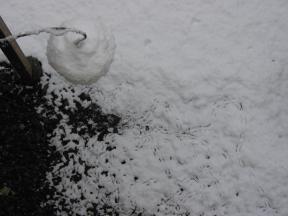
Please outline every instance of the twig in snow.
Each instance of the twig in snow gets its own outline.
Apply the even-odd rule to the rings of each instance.
[[[1,43],[18,39],[19,38],[32,35],[38,35],[41,33],[48,33],[57,36],[61,36],[69,32],[80,34],[82,35],[82,38],[75,40],[74,44],[78,47],[79,43],[87,38],[87,34],[84,32],[80,30],[74,28],[60,27],[52,27],[50,28],[44,28],[39,30],[23,32],[16,35],[12,35],[5,38],[0,39],[0,43]]]

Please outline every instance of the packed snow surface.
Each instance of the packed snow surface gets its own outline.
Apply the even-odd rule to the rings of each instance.
[[[107,73],[114,57],[115,45],[114,38],[112,34],[103,24],[99,18],[95,19],[82,19],[78,18],[78,19],[67,21],[62,24],[61,27],[75,28],[84,31],[87,35],[87,39],[75,45],[75,42],[81,35],[73,33],[69,33],[62,36],[55,36],[52,34],[49,39],[47,47],[47,56],[49,63],[54,69],[68,80],[77,84],[90,84],[96,82],[101,77]]]
[[[21,0],[1,1],[1,14],[14,31],[32,29],[39,26],[54,26],[74,16],[79,18],[89,16],[91,20],[99,16],[112,28],[117,42],[117,51],[109,72],[96,84],[89,87],[77,86],[78,92],[86,91],[108,112],[114,112],[122,117],[123,125],[121,133],[107,136],[104,141],[98,141],[96,136],[87,141],[72,132],[66,123],[65,116],[52,142],[61,152],[64,148],[58,137],[65,136],[78,140],[81,153],[74,157],[92,166],[88,174],[76,186],[68,179],[74,166],[83,173],[83,166],[75,160],[68,167],[58,166],[53,170],[61,176],[61,185],[56,189],[60,191],[66,190],[67,202],[69,198],[81,200],[76,203],[70,202],[75,214],[86,215],[90,202],[108,203],[116,208],[123,215],[148,215],[245,216],[288,216],[288,210],[288,75],[288,0],[162,0],[109,0],[105,1],[95,0],[62,0],[40,1],[27,0],[24,5]],[[78,97],[76,93],[62,90],[69,85],[57,75],[49,65],[44,52],[47,38],[43,37],[18,40],[25,52],[37,56],[43,63],[44,69],[52,74],[49,91],[70,101]],[[116,147],[111,151],[105,152],[106,141]],[[103,170],[108,170],[111,175],[104,176],[100,175]],[[74,148],[76,144],[72,142],[67,148]],[[59,215],[65,215],[60,208]],[[107,199],[106,194],[110,194],[111,199]]]

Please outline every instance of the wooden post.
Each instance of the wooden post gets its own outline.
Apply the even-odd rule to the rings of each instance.
[[[16,41],[17,40],[13,40],[8,42],[0,43],[0,47],[12,65],[25,81],[32,81],[33,75],[33,69],[29,61],[25,56]],[[0,38],[4,38],[11,35],[11,33],[9,29],[3,20],[0,15]]]

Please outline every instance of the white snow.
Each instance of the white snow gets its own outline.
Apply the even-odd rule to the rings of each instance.
[[[91,201],[105,202],[114,206],[124,215],[141,212],[145,215],[189,215],[270,216],[288,216],[288,132],[288,45],[287,41],[288,29],[288,2],[284,0],[181,0],[177,1],[171,0],[160,1],[152,0],[109,0],[105,1],[67,0],[36,1],[2,0],[0,12],[14,32],[32,29],[38,27],[54,26],[73,17],[89,17],[92,23],[99,16],[113,29],[117,45],[115,60],[106,76],[90,87],[75,87],[80,91],[87,91],[107,111],[121,115],[126,126],[120,134],[108,136],[104,142],[99,142],[96,137],[90,140],[86,147],[79,137],[82,154],[77,156],[87,163],[95,166],[86,178],[81,180],[79,189],[66,178],[72,170],[70,166],[56,171],[62,178],[62,187],[67,189],[67,197],[80,197],[82,192],[90,199],[82,200],[80,204],[71,204],[75,212],[84,215]],[[78,95],[62,91],[63,86],[68,86],[47,63],[45,49],[47,37],[20,39],[19,43],[26,53],[36,55],[43,63],[44,69],[52,74],[50,90],[69,100]],[[109,153],[105,151],[106,140],[118,147]],[[104,177],[98,174],[105,169],[117,175]],[[65,118],[62,123],[67,136],[74,136],[65,125]],[[106,192],[112,193],[111,200],[102,200]],[[61,145],[56,138],[52,142],[61,150]],[[71,164],[79,169],[83,169],[80,164]],[[58,135],[65,134],[59,130],[55,130]],[[99,189],[97,185],[104,185],[105,189]],[[115,203],[113,197],[119,199],[119,203]]]
[[[62,36],[55,36],[52,34],[49,39],[47,47],[47,56],[49,63],[54,69],[68,80],[76,84],[91,84],[97,81],[101,77],[105,75],[108,71],[112,62],[115,50],[115,45],[114,38],[111,32],[105,28],[100,19],[96,19],[92,21],[87,19],[79,19],[67,21],[62,24],[61,27],[66,27],[78,29],[85,32],[87,35],[87,39],[77,44],[74,43],[82,36],[74,33],[69,33]]]

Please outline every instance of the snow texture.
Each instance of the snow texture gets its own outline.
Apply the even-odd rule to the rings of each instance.
[[[77,44],[74,43],[82,36],[74,33],[66,34],[62,37],[51,34],[47,47],[47,56],[49,63],[54,69],[68,80],[76,84],[90,84],[96,82],[101,77],[105,75],[108,71],[112,62],[115,50],[115,45],[114,38],[111,32],[105,28],[100,19],[98,19],[91,21],[87,19],[79,19],[67,21],[62,24],[61,27],[80,29],[87,34],[87,39]]]
[[[58,76],[48,64],[44,51],[47,38],[29,38],[18,41],[26,52],[34,55],[41,59],[45,70],[51,72],[49,91],[72,102],[77,96],[77,92],[86,91],[108,112],[113,112],[123,117],[121,134],[107,136],[104,141],[98,141],[96,137],[91,137],[86,145],[79,137],[81,154],[74,156],[95,167],[76,185],[71,183],[65,176],[69,176],[73,166],[83,173],[83,166],[76,161],[65,167],[54,167],[61,178],[61,186],[58,190],[66,189],[66,198],[86,197],[77,203],[70,203],[76,214],[86,215],[91,202],[105,202],[111,204],[123,215],[153,215],[242,216],[288,216],[288,132],[288,45],[287,41],[288,29],[288,2],[284,0],[225,0],[221,1],[209,0],[168,0],[164,1],[146,0],[111,0],[103,1],[65,0],[37,1],[1,0],[1,15],[11,26],[13,31],[24,30],[40,26],[54,26],[74,16],[79,17],[88,16],[92,22],[100,15],[107,25],[111,26],[117,42],[117,52],[109,73],[96,84],[89,87],[76,87],[76,93],[62,91],[68,84]],[[57,138],[62,134],[73,139],[76,134],[71,134],[63,116],[62,128],[66,131],[56,130],[57,135],[51,142],[60,150],[64,148]],[[117,147],[113,151],[105,152],[105,141]],[[105,176],[99,175],[104,169],[113,174]],[[109,192],[111,199],[104,198]],[[65,214],[59,208],[59,215]]]

